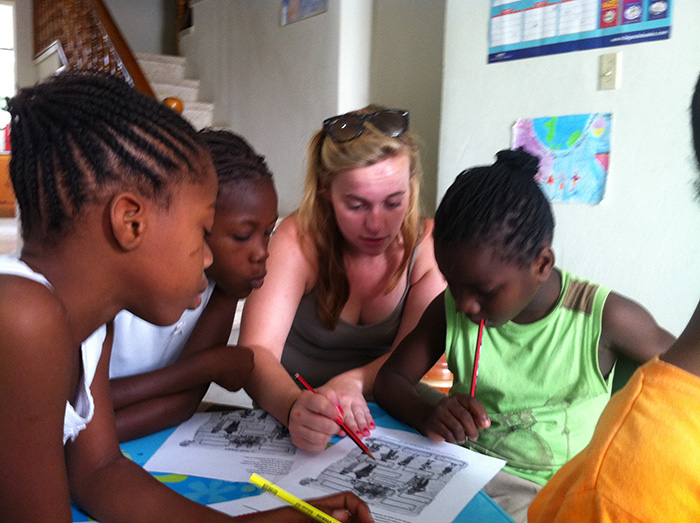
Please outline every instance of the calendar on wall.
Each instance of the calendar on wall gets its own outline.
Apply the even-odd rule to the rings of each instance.
[[[492,63],[559,53],[666,39],[670,37],[672,0],[553,0],[547,1],[525,0],[491,0],[488,62]]]

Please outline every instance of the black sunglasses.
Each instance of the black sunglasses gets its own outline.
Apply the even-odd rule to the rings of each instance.
[[[366,114],[358,114],[350,113],[326,119],[323,123],[323,129],[328,136],[335,142],[345,142],[353,140],[362,134],[365,122],[371,123],[377,130],[386,135],[393,137],[397,137],[402,135],[408,130],[409,116],[409,112],[404,110],[392,109],[386,109]]]

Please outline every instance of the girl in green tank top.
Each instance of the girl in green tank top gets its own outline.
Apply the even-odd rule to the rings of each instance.
[[[616,358],[621,353],[637,361],[647,361],[670,346],[674,338],[657,324],[648,312],[635,302],[556,267],[552,246],[554,221],[550,205],[537,183],[539,160],[522,149],[499,152],[493,165],[469,169],[460,174],[445,195],[435,215],[434,243],[437,263],[449,286],[426,310],[416,329],[402,342],[381,369],[375,382],[374,395],[378,404],[431,439],[466,444],[474,450],[507,460],[505,471],[535,484],[533,490],[514,511],[525,509],[538,489],[567,461],[587,445],[600,414],[609,399]],[[424,401],[411,389],[445,352],[454,380],[450,395],[436,405]],[[479,325],[484,322],[475,395],[470,395]],[[507,511],[513,509],[506,499],[502,505]]]

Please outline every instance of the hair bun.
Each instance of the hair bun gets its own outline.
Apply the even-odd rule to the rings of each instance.
[[[499,151],[496,155],[497,160],[493,165],[502,165],[514,172],[520,172],[533,178],[538,174],[540,160],[535,156],[525,151],[522,146],[515,150],[505,150]]]

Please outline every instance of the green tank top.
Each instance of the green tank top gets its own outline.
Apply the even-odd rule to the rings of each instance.
[[[598,354],[603,308],[610,290],[573,277],[569,272],[557,269],[561,273],[562,289],[554,309],[545,317],[533,323],[522,325],[511,322],[497,328],[484,328],[475,396],[484,406],[491,419],[491,427],[480,432],[478,441],[465,444],[471,449],[506,460],[506,471],[544,486],[555,472],[588,444],[599,417],[610,397],[614,369],[605,380],[599,369]],[[446,350],[448,365],[455,377],[450,394],[469,394],[478,327],[464,315],[456,311],[454,299],[448,288],[445,293],[446,334]]]

